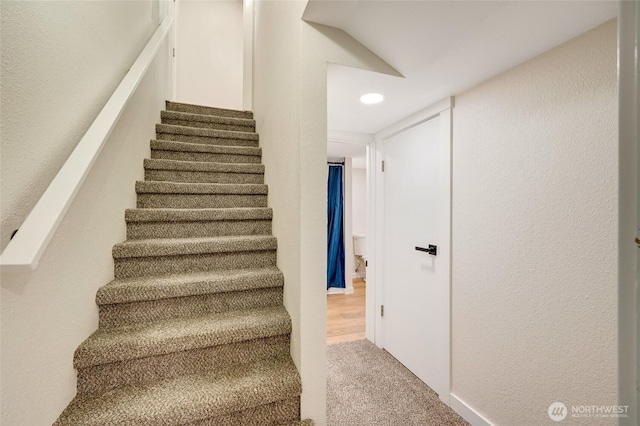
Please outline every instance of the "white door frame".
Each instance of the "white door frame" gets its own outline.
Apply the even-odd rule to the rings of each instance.
[[[343,171],[344,199],[343,209],[344,225],[344,241],[345,263],[344,275],[345,277],[345,285],[344,294],[350,294],[354,293],[353,282],[354,268],[353,251],[352,228],[351,218],[352,212],[352,191],[351,187],[352,183],[351,178],[352,165],[351,158],[345,158]],[[335,131],[328,131],[327,142],[366,146],[367,151],[374,141],[373,135],[369,134],[355,132]],[[369,169],[367,162],[367,170]]]
[[[253,68],[254,46],[254,27],[255,25],[254,0],[243,0],[243,109],[249,111],[253,109],[252,105],[253,97]]]
[[[446,320],[448,324],[449,336],[447,350],[449,377],[446,395],[439,395],[441,400],[448,405],[451,386],[450,348],[451,344],[451,234],[451,165],[452,143],[452,110],[455,100],[451,96],[376,133],[373,141],[367,144],[367,211],[368,215],[367,256],[367,263],[366,322],[366,337],[380,348],[384,347],[384,335],[382,326],[381,307],[384,303],[383,296],[383,252],[384,242],[382,229],[384,224],[384,200],[382,166],[383,155],[381,150],[383,141],[403,131],[416,126],[438,115],[448,126],[441,126],[440,142],[441,146],[442,181],[444,182],[440,203],[444,210],[442,217],[446,218],[448,231],[448,241],[439,242],[439,258],[449,266],[449,287],[448,300],[442,302],[448,307]]]
[[[176,55],[180,53],[176,51],[176,47],[178,43],[179,26],[180,6],[180,0],[175,0],[170,8],[172,12],[174,18],[174,22],[171,36],[171,47],[172,51],[170,55],[171,65],[171,97],[170,101],[176,101],[178,98],[177,87],[178,89],[177,80],[177,68]]]
[[[619,185],[620,189],[619,220],[618,334],[618,359],[619,405],[628,405],[628,417],[619,419],[619,426],[636,425],[640,416],[640,393],[637,387],[637,380],[640,380],[640,348],[638,340],[638,331],[640,327],[639,296],[637,287],[640,282],[640,249],[634,242],[634,238],[640,238],[640,210],[637,205],[640,200],[640,145],[638,141],[639,130],[638,115],[640,108],[638,93],[638,80],[639,64],[636,59],[640,43],[639,30],[640,4],[636,2],[620,1],[618,18],[619,78],[618,94],[619,112]]]

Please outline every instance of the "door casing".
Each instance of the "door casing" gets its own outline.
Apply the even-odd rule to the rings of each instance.
[[[440,392],[439,398],[449,406],[451,385],[451,225],[452,113],[454,98],[448,97],[417,113],[390,126],[375,134],[374,140],[367,145],[367,209],[369,226],[367,232],[367,270],[366,315],[366,337],[380,348],[384,348],[384,336],[382,324],[381,307],[384,303],[383,292],[384,287],[383,276],[383,250],[384,200],[382,163],[383,159],[382,146],[383,141],[403,131],[418,125],[438,115],[442,123],[448,123],[448,126],[441,126],[440,136],[441,186],[440,197],[441,217],[445,218],[443,224],[447,238],[439,244],[438,251],[441,263],[448,266],[448,285],[449,289],[446,300],[440,301],[447,307],[446,316],[442,318],[448,330],[448,344],[445,349],[447,362],[448,380],[445,392]]]

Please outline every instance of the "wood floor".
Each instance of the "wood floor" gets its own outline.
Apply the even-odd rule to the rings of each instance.
[[[337,294],[327,295],[327,345],[337,343],[363,339],[365,338],[365,301],[366,287],[365,282],[361,279],[353,280],[354,294]]]

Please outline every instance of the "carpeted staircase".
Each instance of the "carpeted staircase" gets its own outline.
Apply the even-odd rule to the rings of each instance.
[[[157,125],[157,140],[151,140],[151,158],[144,161],[145,181],[136,183],[137,209],[126,210],[127,240],[113,247],[116,279],[98,290],[96,301],[99,307],[99,328],[76,350],[73,361],[78,373],[77,395],[54,425],[312,425],[311,420],[300,421],[301,379],[289,355],[291,323],[282,301],[284,278],[276,266],[277,241],[271,234],[272,211],[267,206],[267,189],[252,113],[168,102],[166,111],[162,112],[162,124]]]

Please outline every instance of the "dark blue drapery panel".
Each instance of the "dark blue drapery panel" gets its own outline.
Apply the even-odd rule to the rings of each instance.
[[[327,288],[334,287],[341,288],[345,288],[344,269],[345,260],[343,238],[343,189],[342,180],[343,168],[340,166],[329,166],[328,185],[328,240],[327,273]]]

